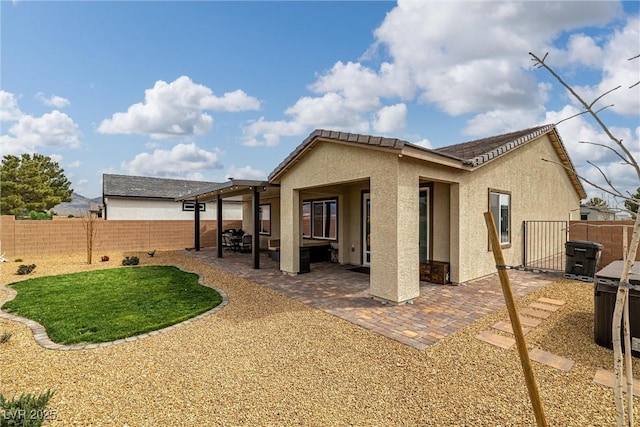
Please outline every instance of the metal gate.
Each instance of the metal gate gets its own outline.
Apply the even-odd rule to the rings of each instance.
[[[565,267],[565,245],[567,241],[569,229],[568,221],[534,220],[523,222],[523,234],[524,238],[523,251],[523,266],[542,270],[555,271],[564,271]]]

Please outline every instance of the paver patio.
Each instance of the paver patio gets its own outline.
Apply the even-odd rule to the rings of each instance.
[[[262,254],[259,269],[251,269],[251,255],[224,251],[223,258],[217,258],[215,249],[204,249],[200,251],[184,251],[203,262],[271,289],[281,294],[329,313],[355,324],[420,350],[424,349],[456,331],[505,306],[498,275],[494,274],[455,286],[420,282],[420,297],[413,300],[413,304],[392,305],[373,300],[369,292],[369,275],[350,271],[351,266],[328,262],[311,264],[311,272],[294,276],[286,275],[279,271],[278,264]],[[555,278],[549,275],[510,270],[509,274],[515,298],[520,298],[550,283]]]

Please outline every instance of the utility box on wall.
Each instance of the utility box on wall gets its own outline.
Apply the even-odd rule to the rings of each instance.
[[[445,284],[450,283],[449,264],[448,262],[431,261],[421,262],[419,270],[420,272],[420,280],[439,284]]]

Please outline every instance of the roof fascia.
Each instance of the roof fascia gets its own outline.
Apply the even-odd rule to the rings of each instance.
[[[551,141],[553,147],[561,161],[561,164],[564,168],[576,190],[581,199],[587,199],[587,194],[578,176],[575,168],[566,150],[559,134],[554,126],[547,134]]]
[[[260,193],[266,190],[268,187],[278,187],[278,185],[271,184],[267,181],[249,180],[240,180],[232,179],[228,181],[197,193],[181,196],[175,199],[176,201],[191,200],[199,199],[201,201],[211,200],[220,196],[224,198],[239,196],[251,193],[256,187]]]
[[[296,155],[280,168],[276,174],[270,179],[269,183],[279,183],[280,177],[319,143],[323,142],[335,144],[369,149],[389,153],[398,154],[402,153],[399,149],[387,146],[375,145],[361,143],[354,141],[344,141],[321,136],[315,136],[303,147],[300,150]]]
[[[401,151],[400,155],[405,155],[409,157],[450,167],[467,171],[473,170],[475,168],[462,160],[427,149],[416,146],[405,145],[405,146]]]

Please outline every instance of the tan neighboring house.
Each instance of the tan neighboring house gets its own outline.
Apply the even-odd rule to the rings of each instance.
[[[197,192],[216,184],[209,182],[123,175],[109,174],[103,174],[103,198],[102,217],[107,220],[194,220],[195,203],[189,201],[177,202],[175,198]],[[223,207],[223,215],[225,220],[242,220],[242,206],[239,202],[227,201]],[[216,220],[216,205],[212,203],[199,203],[200,213],[200,218],[204,220]]]
[[[490,210],[494,215],[507,265],[521,265],[523,256],[523,220],[563,220],[578,219],[580,200],[586,198],[585,190],[575,175],[569,172],[574,169],[555,126],[547,125],[436,149],[429,149],[398,139],[324,130],[315,130],[285,159],[276,167],[265,182],[252,181],[224,183],[196,195],[199,200],[222,200],[228,195],[245,199],[244,228],[250,232],[269,220],[269,239],[279,239],[280,270],[288,275],[301,272],[301,247],[328,243],[336,249],[339,263],[370,267],[370,295],[375,298],[395,303],[407,302],[419,295],[421,266],[433,260],[448,264],[451,282],[460,283],[495,272],[495,264],[489,244],[483,213]],[[257,248],[266,249],[264,235]],[[269,217],[263,214],[263,207],[268,206]]]

